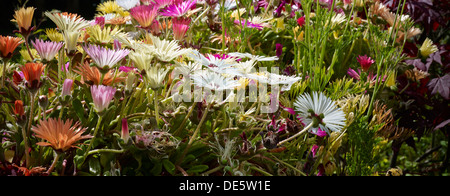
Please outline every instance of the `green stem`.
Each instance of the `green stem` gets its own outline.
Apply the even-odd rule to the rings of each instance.
[[[280,146],[284,143],[289,141],[299,136],[308,130],[313,124],[314,123],[310,123],[310,124],[303,129],[303,130],[288,138],[278,143],[278,146]]]
[[[86,158],[89,154],[90,149],[91,149],[94,142],[96,138],[97,134],[98,131],[102,120],[102,116],[100,115],[98,115],[98,121],[96,127],[94,131],[93,137],[90,142],[85,154],[84,158],[86,159]]]
[[[211,104],[208,104],[208,105],[202,116],[201,120],[198,125],[196,129],[190,139],[180,159],[178,160],[177,165],[179,165],[184,158],[187,153],[188,150],[191,146],[194,141],[197,137],[199,131],[206,118],[206,117],[211,106]]]
[[[95,150],[89,151],[87,154],[88,156],[92,154],[99,153],[117,153],[119,154],[124,152],[126,150],[122,149],[121,150],[111,149],[97,149]]]
[[[188,113],[185,117],[181,124],[180,123],[180,127],[174,132],[174,135],[178,135],[181,130],[183,129],[185,124],[195,108],[195,106],[196,102],[193,102],[190,109]]]
[[[4,59],[4,63],[2,75],[2,84],[1,88],[3,88],[5,86],[4,83],[6,76],[6,69],[7,63],[9,59]]]
[[[60,157],[60,154],[62,153],[59,153],[55,152],[56,156],[55,156],[53,161],[50,167],[47,171],[46,173],[49,174],[52,172],[56,165],[56,164],[58,161]]]
[[[154,90],[154,96],[155,112],[155,117],[157,125],[158,127],[159,125],[159,111],[158,96],[158,90]]]

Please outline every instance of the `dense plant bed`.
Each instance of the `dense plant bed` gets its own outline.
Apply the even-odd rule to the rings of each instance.
[[[85,18],[78,14],[55,10],[41,10],[43,17],[35,16],[35,7],[18,3],[15,14],[9,19],[18,29],[0,37],[1,62],[0,117],[0,175],[34,175],[169,176],[194,175],[233,176],[398,175],[447,175],[449,171],[449,96],[450,86],[448,34],[449,3],[445,1],[378,0],[162,0],[116,0],[99,3],[95,18]],[[44,20],[51,23],[50,29],[39,26]]]

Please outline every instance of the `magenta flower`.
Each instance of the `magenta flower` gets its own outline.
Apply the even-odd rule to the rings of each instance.
[[[305,23],[305,16],[303,16],[297,19],[297,21],[298,24],[301,28]]]
[[[358,55],[357,60],[361,66],[362,70],[365,72],[367,72],[371,66],[375,61],[369,57],[367,57],[367,55],[362,56]]]
[[[153,22],[156,17],[157,17],[158,13],[158,7],[151,5],[142,5],[130,9],[130,11],[129,11],[131,15],[139,24],[142,28],[146,28],[150,26]]]
[[[126,118],[123,118],[122,121],[122,126],[121,139],[123,139],[125,143],[127,143],[130,137],[129,132],[128,123]]]
[[[108,67],[112,67],[120,61],[129,54],[129,51],[125,49],[113,50],[99,46],[93,45],[92,45],[87,46],[89,47],[85,46],[83,48],[87,54],[91,57],[95,64],[100,68]]]
[[[190,9],[195,8],[196,4],[196,0],[188,0],[186,1],[176,1],[172,4],[168,5],[161,13],[162,16],[173,17],[181,17],[185,15]]]
[[[313,157],[316,157],[317,152],[319,148],[319,146],[315,144],[314,144],[311,149],[311,151],[313,155]]]
[[[350,68],[349,68],[347,72],[348,75],[353,78],[357,80],[361,80],[361,71],[359,68],[357,73],[355,70],[354,70]],[[375,83],[377,79],[377,75],[375,74],[374,76],[372,72],[368,72],[370,73],[367,76],[367,81],[370,81],[371,83]],[[386,78],[386,74],[382,79],[383,83]]]
[[[181,41],[184,37],[189,27],[191,20],[190,18],[174,18],[172,21],[173,32],[174,34],[174,39],[177,40]]]
[[[259,30],[262,30],[263,28],[263,26],[259,24],[253,23],[244,19],[244,21],[243,19],[240,23],[242,27],[255,28]],[[234,22],[235,24],[239,24],[239,20],[235,20]]]
[[[73,80],[71,79],[65,79],[64,83],[63,84],[62,95],[61,93],[62,97],[63,97],[67,95],[71,95],[71,91],[73,84]]]
[[[94,105],[94,107],[97,112],[101,112],[106,109],[107,109],[109,105],[113,98],[116,91],[116,88],[110,87],[111,86],[96,85],[92,85],[91,88],[91,93]]]
[[[279,57],[282,55],[283,49],[282,51],[283,45],[279,43],[276,43],[276,56]]]
[[[160,9],[166,7],[166,6],[174,3],[174,0],[155,0],[153,1],[149,4],[153,4],[152,5],[159,8]]]
[[[53,60],[53,59],[56,55],[63,45],[63,42],[59,42],[45,41],[37,39],[33,42],[32,40],[31,42],[34,47],[41,58],[42,59],[44,59],[48,61]]]

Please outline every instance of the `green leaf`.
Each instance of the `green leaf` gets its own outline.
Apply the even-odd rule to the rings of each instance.
[[[175,171],[175,166],[170,160],[166,159],[165,158],[162,162],[164,167],[169,173],[173,175]]]
[[[99,160],[95,158],[91,158],[90,160],[89,158],[89,170],[91,174],[96,175],[100,175],[101,171],[100,161]]]
[[[156,162],[154,166],[151,170],[150,172],[151,174],[156,176],[161,174],[162,170],[162,162],[158,160],[158,162]]]
[[[204,171],[208,169],[209,168],[208,165],[197,165],[195,166],[194,166],[186,171],[188,173],[199,173]]]
[[[82,123],[84,124],[85,120],[86,122],[84,115],[84,111],[83,106],[80,100],[78,99],[73,99],[72,102],[73,109],[74,109],[76,114]]]

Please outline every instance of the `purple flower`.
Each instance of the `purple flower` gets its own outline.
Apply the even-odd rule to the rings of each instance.
[[[318,150],[319,146],[315,144],[314,144],[311,149],[311,151],[313,155],[313,157],[316,157],[316,154]]]
[[[358,69],[358,72],[357,72],[351,68],[349,68],[347,72],[348,75],[353,78],[357,80],[361,80],[361,71],[362,70]],[[377,79],[377,75],[375,73],[375,75],[371,72],[369,72],[367,76],[367,81],[370,81],[371,83],[375,83]],[[383,82],[385,80],[387,76],[385,75],[382,79]]]
[[[244,19],[244,21],[243,19],[240,23],[242,27],[255,28],[259,30],[262,30],[263,28],[263,26],[262,25],[253,23]],[[239,24],[239,20],[235,20],[234,22],[235,24]]]
[[[175,17],[181,17],[185,15],[190,9],[195,7],[196,5],[196,1],[198,0],[189,0],[185,1],[176,1],[172,4],[167,6],[161,13],[162,16]]]
[[[116,89],[112,87],[108,86],[98,85],[92,85],[91,88],[91,93],[94,104],[94,107],[97,112],[101,112],[106,109],[108,108],[109,104],[112,100],[116,91]]]
[[[276,56],[279,57],[282,55],[283,50],[281,49],[283,49],[283,45],[279,43],[276,43]]]
[[[85,46],[83,48],[87,54],[91,57],[95,64],[100,68],[102,68],[106,66],[111,67],[112,67],[120,61],[129,54],[129,51],[125,49],[113,50],[106,48],[100,47],[102,46],[89,45],[89,47]]]
[[[61,93],[62,97],[63,97],[67,95],[71,95],[71,91],[73,84],[73,80],[71,79],[65,79],[64,83],[63,84],[62,95]]]
[[[31,42],[34,47],[41,58],[46,60],[48,61],[53,60],[57,53],[61,48],[63,46],[63,42],[59,42],[45,41],[37,39],[33,42],[32,40]]]

